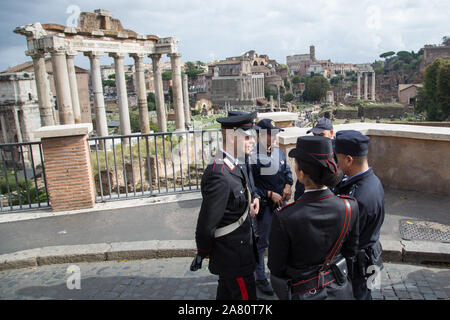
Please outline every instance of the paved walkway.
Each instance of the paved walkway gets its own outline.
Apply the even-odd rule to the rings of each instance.
[[[187,240],[194,239],[196,222],[201,203],[201,193],[190,193],[168,197],[139,199],[110,202],[98,205],[92,209],[75,212],[57,213],[45,212],[26,212],[18,214],[0,214],[0,254],[10,253],[28,249],[56,246],[79,245],[101,243],[123,242],[157,240]],[[386,189],[386,216],[381,231],[382,240],[400,241],[399,226],[399,219],[416,219],[432,221],[449,225],[450,221],[449,209],[450,205],[450,197],[422,194],[418,192]],[[169,197],[170,202],[164,203],[157,203],[162,200]]]
[[[80,289],[69,290],[67,286],[67,280],[77,274],[67,272],[70,264],[51,265],[30,268],[0,271],[0,299],[142,299],[157,300],[161,299],[170,300],[206,300],[215,299],[217,283],[217,277],[209,273],[204,262],[204,268],[196,272],[188,271],[192,258],[172,258],[170,259],[158,259],[110,262],[86,263],[76,264],[80,271]],[[373,291],[373,298],[379,300],[384,299],[388,300],[411,299],[429,300],[450,299],[450,269],[446,266],[433,266],[386,263],[381,275],[381,289]],[[261,299],[274,299],[276,298],[259,294]]]

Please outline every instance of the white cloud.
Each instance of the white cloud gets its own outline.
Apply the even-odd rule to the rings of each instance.
[[[25,38],[12,34],[13,28],[18,25],[35,22],[64,24],[70,15],[66,11],[69,5],[76,4],[84,11],[92,11],[98,8],[109,9],[115,18],[120,19],[124,27],[142,34],[155,34],[163,37],[174,36],[180,39],[179,47],[184,60],[202,60],[221,59],[254,49],[261,54],[266,54],[284,64],[287,55],[309,52],[309,45],[316,45],[316,57],[333,61],[358,63],[374,61],[384,51],[419,50],[424,44],[439,43],[443,35],[450,35],[450,26],[448,15],[450,4],[449,0],[418,0],[414,1],[368,0],[359,1],[343,0],[296,1],[288,0],[271,1],[267,0],[164,0],[144,0],[121,2],[81,0],[77,1],[42,1],[38,4],[29,1],[2,2],[0,13],[0,28],[4,31],[0,35],[0,51],[5,53],[0,61],[0,70],[10,65],[27,60],[20,45],[25,46]],[[86,64],[87,59],[78,59]]]

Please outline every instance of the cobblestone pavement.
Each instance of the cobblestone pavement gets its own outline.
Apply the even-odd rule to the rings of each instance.
[[[12,270],[0,271],[0,299],[147,299],[206,300],[215,298],[217,283],[217,277],[209,273],[204,264],[204,268],[196,272],[188,271],[192,258],[173,258],[165,259],[102,262],[94,263],[78,263],[81,289],[68,289],[67,282],[75,284],[76,273],[66,273],[71,264],[45,266]],[[438,266],[412,265],[393,263],[385,263],[385,267],[381,273],[381,288],[373,291],[373,298],[390,300],[415,299],[427,300],[450,299],[450,266]],[[263,299],[274,299],[274,297],[259,295]]]

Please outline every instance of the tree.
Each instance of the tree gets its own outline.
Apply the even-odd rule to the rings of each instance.
[[[434,121],[445,121],[450,115],[450,61],[441,59],[436,59],[433,63],[428,66],[425,71],[423,90],[419,90],[416,100],[417,101],[416,110],[420,112],[426,111],[427,116],[427,120]]]
[[[330,89],[330,85],[327,79],[321,75],[317,75],[312,77],[307,81],[305,86],[305,90],[303,93],[303,99],[307,101],[319,101],[326,97],[326,92]]]
[[[283,98],[285,100],[283,101],[289,102],[293,100],[294,100],[295,97],[294,96],[292,93],[288,93],[286,94],[285,94]]]
[[[165,71],[167,72],[162,72],[162,79],[163,81],[167,81],[172,79],[172,72],[170,71]]]
[[[270,101],[270,96],[273,96],[274,99],[278,98],[277,97],[277,91],[274,90],[266,87],[265,86],[264,91],[265,99],[268,101]]]
[[[437,75],[437,90],[436,97],[439,104],[440,104],[443,116],[442,120],[446,120],[450,114],[450,60],[443,60]]]
[[[442,39],[442,45],[446,46],[450,46],[450,37],[448,36],[444,36]]]
[[[395,55],[395,52],[394,51],[390,51],[388,52],[387,52],[380,54],[380,58],[387,58],[387,57]]]
[[[294,76],[292,79],[292,83],[297,84],[301,82],[301,80],[299,76]]]

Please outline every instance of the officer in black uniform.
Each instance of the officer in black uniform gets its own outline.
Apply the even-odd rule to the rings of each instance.
[[[270,226],[272,222],[272,217],[277,209],[282,207],[291,197],[293,180],[292,179],[292,173],[283,151],[276,144],[276,136],[279,132],[284,130],[276,126],[274,121],[270,119],[261,119],[257,125],[258,141],[255,152],[251,155],[251,164],[256,191],[261,197],[259,212],[254,222],[256,234],[258,238],[257,244],[259,260],[256,266],[255,279],[256,277],[256,285],[264,294],[273,295],[273,290],[266,276],[264,258],[264,254],[269,245],[269,240]]]
[[[219,275],[217,294],[217,300],[232,299],[256,299],[256,290],[254,274],[256,263],[256,245],[250,219],[259,211],[259,199],[252,199],[251,193],[249,189],[249,180],[245,164],[245,156],[251,150],[255,137],[253,123],[256,116],[256,112],[249,114],[245,114],[216,119],[222,126],[223,146],[212,163],[208,165],[202,178],[201,187],[203,199],[196,227],[196,240],[198,253],[190,269],[194,271],[200,267],[202,258],[209,257],[209,269],[211,273]]]
[[[312,129],[308,130],[306,133],[308,134],[312,132],[314,136],[321,136],[332,139],[334,138],[334,134],[333,125],[330,119],[325,117],[317,119],[317,120],[314,124]],[[302,195],[304,191],[304,187],[302,183],[297,180],[295,187],[294,199],[296,200]],[[333,146],[334,149],[334,140],[332,140]],[[337,159],[334,160],[337,161]]]
[[[358,207],[355,199],[344,196],[337,196],[330,191],[327,186],[334,186],[341,180],[342,174],[334,160],[331,140],[327,138],[314,136],[298,137],[296,148],[289,152],[289,157],[295,157],[297,178],[305,185],[305,192],[298,200],[282,208],[273,218],[269,244],[268,266],[271,272],[271,281],[275,291],[280,299],[290,299],[289,294],[294,299],[306,300],[337,299],[353,299],[352,287],[348,277],[349,271],[346,263],[353,261],[358,249]],[[286,296],[278,279],[286,279],[289,285]]]
[[[367,285],[367,278],[372,274],[367,274],[367,267],[375,265],[382,269],[381,253],[382,249],[379,241],[380,231],[385,216],[384,201],[384,190],[380,181],[368,164],[367,157],[369,146],[369,137],[366,136],[355,130],[343,130],[336,133],[336,150],[339,166],[346,175],[346,176],[336,188],[335,192],[338,194],[348,195],[355,198],[358,202],[359,210],[359,228],[360,232],[359,241],[359,251],[354,268],[353,286],[355,298],[361,300],[371,300],[371,293]]]

